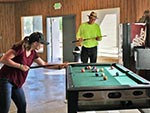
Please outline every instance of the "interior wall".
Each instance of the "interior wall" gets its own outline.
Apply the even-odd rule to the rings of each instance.
[[[0,3],[1,10],[0,11],[0,34],[2,34],[3,39],[0,39],[0,53],[5,51],[8,50],[15,41],[19,41],[21,38],[21,24],[20,20],[21,16],[25,16],[42,15],[43,17],[43,30],[45,35],[46,33],[46,17],[49,16],[55,16],[68,15],[72,14],[76,15],[76,28],[77,30],[81,22],[81,12],[85,10],[91,10],[113,8],[120,7],[120,21],[121,23],[130,22],[130,23],[135,22],[143,15],[144,10],[149,9],[150,5],[150,0],[88,0],[88,3],[87,0],[30,0],[28,1],[19,2],[13,3]],[[61,9],[55,10],[54,8],[54,4],[60,2],[62,6]],[[44,58],[46,58],[46,51],[44,51],[44,54],[40,55]]]
[[[7,3],[3,4],[0,3],[0,9],[1,7],[0,12],[0,53],[5,53],[5,51],[9,49],[10,45],[11,47],[12,45],[15,41],[15,36],[16,30],[15,32],[16,28],[14,20],[15,22],[15,6],[12,2],[12,4]]]

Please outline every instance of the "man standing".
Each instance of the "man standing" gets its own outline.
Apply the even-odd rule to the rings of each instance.
[[[96,63],[97,57],[97,51],[98,41],[102,40],[101,30],[99,25],[95,23],[95,22],[97,18],[97,14],[95,12],[91,12],[89,16],[88,14],[89,20],[90,21],[82,23],[79,27],[77,34],[77,40],[79,40],[79,42],[80,42],[82,46],[81,53],[81,61],[84,63],[88,63],[88,58],[90,58],[90,63]]]

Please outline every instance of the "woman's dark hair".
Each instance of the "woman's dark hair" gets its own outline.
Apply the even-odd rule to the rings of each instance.
[[[32,43],[37,42],[41,43],[42,44],[48,45],[49,43],[48,42],[44,40],[44,35],[42,33],[38,32],[34,32],[29,36],[24,37],[24,39],[14,44],[14,46],[17,46],[22,45],[22,47],[28,50],[32,48],[31,47]]]
[[[29,44],[29,36],[25,36],[27,37],[24,37],[24,39],[15,43],[16,44],[12,45],[16,47],[22,45],[23,49],[27,49],[27,50],[31,49],[31,44]]]

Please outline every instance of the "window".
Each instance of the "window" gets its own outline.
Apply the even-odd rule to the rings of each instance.
[[[22,26],[21,24],[22,32],[22,40],[25,36],[29,36],[31,33],[35,32],[39,32],[43,33],[42,22],[42,16],[26,16],[21,18]],[[41,49],[37,51],[40,53],[44,52],[43,51],[43,48],[42,47]]]
[[[41,32],[42,33],[43,32],[42,28],[43,30],[42,25],[42,16],[24,16],[26,17],[22,17],[22,37],[28,36],[29,35],[34,32]]]

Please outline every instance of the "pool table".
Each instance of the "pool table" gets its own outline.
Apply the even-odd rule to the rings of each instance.
[[[68,104],[68,113],[76,113],[79,111],[87,111],[108,110],[112,110],[127,109],[146,108],[150,108],[150,81],[147,80],[143,78],[126,68],[120,64],[114,63],[110,63],[104,64],[96,63],[90,64],[92,63],[83,64],[85,63],[81,63],[77,64],[69,64],[69,65],[66,70],[66,97]],[[106,79],[103,79],[105,75]]]

